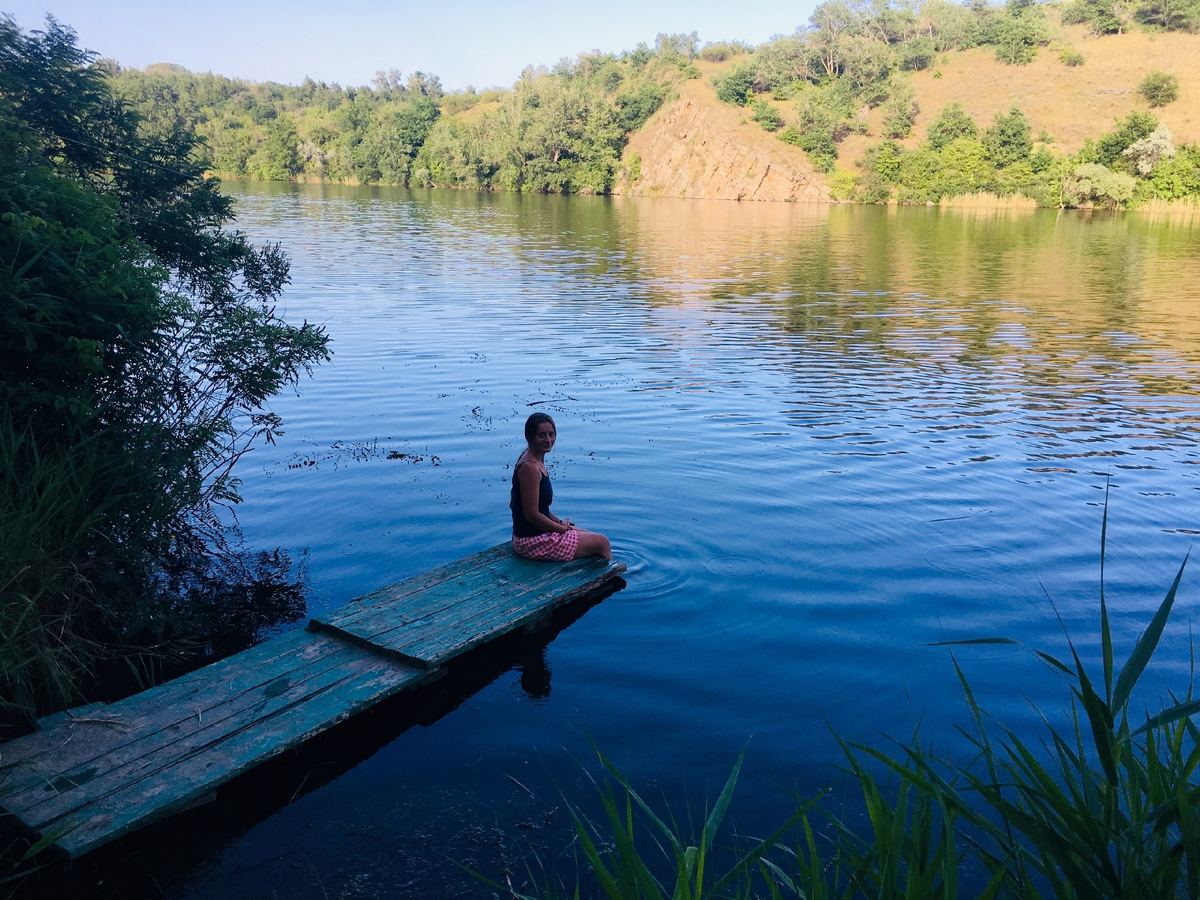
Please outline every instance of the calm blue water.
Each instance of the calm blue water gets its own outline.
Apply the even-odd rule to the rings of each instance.
[[[531,410],[551,412],[560,434],[550,461],[558,513],[611,536],[629,584],[562,632],[544,652],[550,690],[523,690],[521,662],[432,724],[406,731],[292,804],[230,837],[223,849],[178,875],[175,896],[465,896],[484,890],[446,861],[453,857],[496,879],[506,859],[523,881],[522,848],[531,844],[569,870],[568,824],[561,794],[586,806],[595,794],[575,759],[589,763],[591,739],[639,786],[681,808],[715,794],[741,749],[750,746],[733,820],[761,834],[789,808],[784,788],[810,793],[835,781],[836,733],[854,740],[906,737],[919,720],[926,739],[949,744],[964,713],[945,640],[1007,635],[1021,645],[963,647],[955,651],[981,703],[1003,722],[1032,736],[1041,710],[1059,716],[1068,692],[1031,650],[1067,651],[1049,596],[1088,660],[1096,660],[1099,536],[1105,487],[1111,475],[1108,586],[1120,656],[1150,618],[1200,526],[1200,221],[1015,213],[431,193],[349,188],[239,186],[239,225],[258,241],[281,241],[294,260],[286,315],[326,325],[335,359],[274,406],[288,424],[285,438],[244,458],[238,519],[250,545],[306,552],[314,614],[383,585],[505,540],[509,529],[507,478]],[[1191,573],[1149,682],[1147,703],[1186,676],[1188,631],[1200,593]]]

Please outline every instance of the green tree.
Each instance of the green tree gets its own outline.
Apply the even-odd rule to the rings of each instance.
[[[752,119],[761,125],[768,133],[777,131],[784,125],[784,120],[777,110],[771,104],[764,100],[760,100],[755,103]]]
[[[1064,25],[1087,23],[1093,34],[1099,35],[1120,33],[1124,27],[1124,21],[1119,13],[1116,0],[1075,0],[1063,8],[1062,21]]]
[[[1033,5],[1011,3],[1004,13],[991,16],[982,30],[981,42],[996,46],[996,58],[1001,62],[1012,65],[1026,65],[1035,58],[1038,47],[1047,44],[1050,38],[1049,28],[1041,8]]]
[[[909,80],[893,80],[888,101],[884,106],[885,115],[883,129],[884,137],[900,139],[907,138],[912,132],[915,119],[919,112],[919,107],[915,100],[915,90]]]
[[[1115,129],[1102,136],[1093,144],[1090,153],[1086,145],[1080,156],[1082,162],[1094,162],[1109,168],[1119,166],[1126,150],[1136,142],[1151,135],[1158,127],[1158,120],[1151,112],[1133,111],[1126,119],[1117,121]]]
[[[922,21],[927,23],[929,30],[932,34],[937,52],[945,52],[970,48],[978,45],[981,38],[980,17],[965,5],[944,0],[928,0],[920,8]]]
[[[247,168],[257,177],[264,180],[284,181],[291,180],[300,172],[299,140],[294,117],[289,114],[276,117],[267,129],[266,139],[247,164]]]
[[[972,136],[962,136],[954,139],[942,147],[940,152],[942,168],[940,174],[939,187],[942,194],[952,196],[995,189],[995,170],[988,160],[983,144]]]
[[[1155,166],[1148,182],[1148,195],[1165,200],[1178,200],[1200,197],[1200,148],[1195,145],[1186,145],[1179,148],[1173,157],[1161,161]]]
[[[1134,18],[1140,23],[1170,31],[1200,32],[1200,0],[1146,0],[1135,9]]]
[[[277,247],[253,248],[242,234],[224,229],[234,210],[215,180],[204,178],[195,135],[184,127],[150,128],[108,88],[108,72],[77,46],[74,33],[49,18],[44,31],[25,34],[8,18],[0,19],[0,296],[0,514],[0,705],[28,716],[70,702],[98,659],[153,657],[189,619],[192,610],[166,577],[186,554],[204,549],[214,504],[237,502],[233,465],[254,439],[278,434],[281,422],[265,405],[269,397],[327,355],[326,338],[318,327],[290,325],[277,316],[275,304],[288,278],[288,261]]]
[[[1153,133],[1135,142],[1123,151],[1122,155],[1135,175],[1149,177],[1159,164],[1174,157],[1176,153],[1172,132],[1164,125],[1159,125]]]
[[[1152,108],[1164,106],[1177,100],[1179,95],[1179,84],[1177,76],[1159,71],[1154,71],[1147,75],[1138,86],[1138,93],[1146,99]]]
[[[812,34],[813,45],[820,51],[820,61],[826,75],[834,75],[841,71],[843,64],[842,56],[846,39],[860,28],[861,23],[851,6],[842,0],[827,0],[815,8],[810,18],[813,29]]]
[[[952,141],[961,138],[975,139],[978,135],[978,129],[974,120],[966,112],[958,101],[946,105],[926,129],[926,139],[934,150],[941,150]]]
[[[756,76],[756,66],[754,62],[748,61],[735,66],[722,78],[717,82],[717,98],[723,102],[745,106],[753,92]]]
[[[837,117],[829,110],[819,94],[813,93],[808,96],[805,102],[797,104],[797,120],[795,125],[784,129],[780,139],[797,146],[806,151],[811,161],[823,172],[831,172],[838,155],[837,145],[835,139],[838,123]]]
[[[643,83],[636,91],[619,94],[614,101],[616,120],[624,131],[633,132],[642,126],[648,118],[660,108],[664,99],[662,90],[657,84]]]
[[[1114,172],[1103,166],[1095,163],[1085,163],[1075,168],[1064,181],[1062,188],[1063,203],[1068,206],[1077,206],[1084,202],[1091,201],[1111,209],[1127,204],[1134,196],[1136,185],[1135,179],[1124,173]]]
[[[1033,141],[1030,123],[1018,107],[1013,106],[1007,114],[997,114],[992,125],[983,132],[982,143],[989,160],[999,168],[1028,160],[1033,148]]]
[[[934,38],[929,35],[918,35],[912,39],[904,43],[900,51],[900,67],[907,71],[921,71],[931,68],[936,58],[938,50]]]

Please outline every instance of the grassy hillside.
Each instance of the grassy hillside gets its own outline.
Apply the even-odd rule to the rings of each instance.
[[[1179,80],[1179,100],[1154,110],[1157,118],[1171,129],[1177,142],[1200,142],[1200,34],[1135,32],[1097,37],[1089,34],[1086,25],[1063,28],[1064,43],[1083,56],[1083,65],[1069,67],[1060,60],[1061,52],[1053,43],[1026,66],[1003,65],[985,48],[976,48],[948,55],[934,69],[913,73],[913,82],[922,111],[917,124],[926,123],[935,112],[956,99],[979,122],[990,122],[994,115],[1016,104],[1031,117],[1035,134],[1044,126],[1057,138],[1058,145],[1068,153],[1080,150],[1086,137],[1096,137],[1134,110],[1149,110],[1149,103],[1136,93],[1139,83],[1155,69],[1173,74]]]
[[[939,202],[949,197],[986,193],[1055,206],[1105,205],[1110,207],[1200,198],[1200,38],[1200,34],[1139,27],[1134,18],[1116,19],[1120,33],[1107,34],[1094,22],[1063,26],[1062,19],[1077,20],[1096,3],[1040,6],[1016,0],[1003,7],[960,6],[929,0],[918,11],[879,5],[852,9],[834,0],[818,8],[808,32],[771,41],[750,55],[724,61],[696,97],[699,102],[743,110],[742,127],[752,121],[784,142],[803,148],[812,164],[824,171],[833,196],[860,201]]]

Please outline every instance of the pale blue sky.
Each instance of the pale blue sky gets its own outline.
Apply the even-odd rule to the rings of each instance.
[[[656,33],[698,31],[702,40],[742,39],[758,44],[774,34],[789,33],[805,22],[817,0],[765,0],[753,3],[614,0],[550,3],[545,0],[410,2],[363,0],[355,3],[210,0],[202,4],[163,0],[0,0],[0,9],[12,15],[23,29],[39,28],[48,12],[77,30],[81,44],[128,66],[141,67],[153,62],[175,62],[195,71],[212,71],[231,76],[296,83],[306,76],[346,84],[366,84],[378,69],[398,68],[406,74],[418,69],[439,74],[447,88],[509,86],[526,64],[552,64],[562,57],[593,49],[616,51],[654,40]]]

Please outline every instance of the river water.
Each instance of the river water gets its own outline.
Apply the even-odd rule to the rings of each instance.
[[[748,755],[730,820],[746,833],[764,833],[790,809],[789,789],[807,795],[836,782],[837,736],[876,743],[912,733],[953,751],[966,719],[949,649],[935,642],[1004,636],[1020,643],[961,646],[954,651],[982,706],[1022,735],[1036,736],[1040,711],[1059,717],[1068,689],[1031,651],[1068,652],[1060,617],[1087,661],[1097,663],[1099,544],[1106,485],[1110,488],[1107,584],[1119,654],[1129,653],[1200,529],[1200,220],[1046,212],[985,211],[524,196],[331,187],[236,185],[240,226],[257,241],[280,241],[294,260],[285,314],[326,325],[335,357],[273,406],[286,420],[286,436],[242,460],[239,522],[250,546],[285,548],[307,565],[313,615],[388,583],[498,543],[509,536],[508,479],[530,411],[551,412],[560,434],[550,461],[558,512],[610,536],[629,583],[540,646],[500,659],[414,726],[377,724],[357,752],[340,745],[332,776],[297,766],[295,800],[233,823],[162,887],[176,897],[491,896],[450,859],[500,881],[507,863],[518,886],[532,846],[543,862],[571,872],[567,800],[595,812],[593,741],[640,789],[684,818],[714,796],[743,747]],[[1145,689],[1146,703],[1186,681],[1189,633],[1200,585],[1190,573]]]

